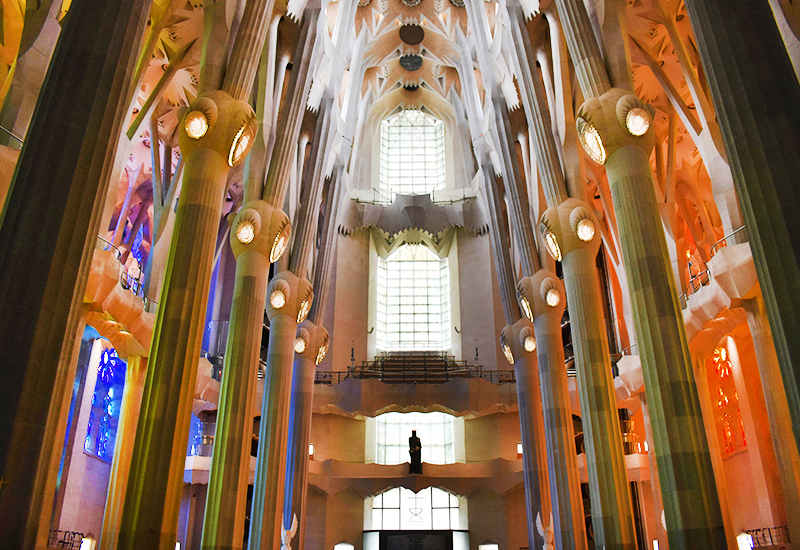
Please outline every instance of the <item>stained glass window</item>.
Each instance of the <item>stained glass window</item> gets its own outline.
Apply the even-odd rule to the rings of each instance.
[[[428,194],[436,190],[444,189],[446,185],[444,131],[444,126],[442,121],[420,110],[406,110],[382,120],[381,125],[380,190],[385,200],[392,202],[396,194]]]
[[[451,530],[462,529],[468,526],[461,526],[460,515],[461,499],[455,495],[441,489],[433,487],[424,489],[417,493],[405,488],[397,487],[384,492],[372,498],[372,508],[371,525],[367,525],[365,517],[365,526],[372,530]]]
[[[422,462],[433,464],[451,464],[455,462],[454,438],[454,416],[440,412],[423,413],[417,412],[405,413],[391,412],[377,416],[377,446],[376,463],[381,464],[398,464],[410,461],[408,439],[411,435],[412,429],[416,431],[422,445]]]
[[[377,299],[377,346],[379,350],[398,351],[408,350],[431,351],[442,351],[450,348],[450,292],[448,259],[441,259],[424,245],[405,245],[386,259],[378,258]]]
[[[92,404],[86,436],[84,442],[84,450],[88,453],[109,462],[113,459],[113,455],[124,387],[126,365],[113,348],[103,350],[97,370],[97,376],[92,399]]]

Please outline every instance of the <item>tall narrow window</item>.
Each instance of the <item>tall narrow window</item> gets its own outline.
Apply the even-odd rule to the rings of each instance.
[[[443,122],[420,110],[406,110],[381,121],[380,191],[386,201],[393,201],[396,194],[428,194],[436,190],[444,189],[446,185],[445,164],[444,129]]]
[[[424,245],[405,245],[385,260],[378,258],[377,304],[377,348],[387,351],[442,351],[450,348],[450,328],[449,271],[447,258],[441,259]]]

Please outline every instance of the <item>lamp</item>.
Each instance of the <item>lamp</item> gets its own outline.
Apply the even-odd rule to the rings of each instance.
[[[591,241],[595,233],[595,226],[591,219],[583,219],[577,223],[576,234],[581,241],[587,242]]]
[[[295,339],[294,346],[294,350],[296,354],[301,354],[305,351],[307,344],[306,340],[300,336]]]
[[[548,306],[552,307],[556,307],[560,302],[560,292],[554,288],[549,288],[546,293],[545,300]]]
[[[606,153],[601,136],[594,126],[582,118],[578,118],[576,122],[580,141],[584,150],[593,160],[599,164],[604,164],[606,160]]]
[[[249,119],[238,131],[231,145],[228,157],[228,164],[232,167],[241,162],[247,154],[252,146],[257,129],[254,119]]]
[[[248,244],[252,242],[255,237],[256,230],[254,224],[250,220],[244,219],[238,223],[236,230],[236,237],[239,242],[243,244]]]
[[[546,246],[549,253],[555,260],[560,262],[562,259],[562,252],[555,234],[544,224],[540,224],[540,231],[545,241]]]
[[[277,261],[282,255],[287,247],[291,230],[291,226],[287,221],[276,236],[270,253],[270,262],[273,263]]]
[[[188,136],[194,139],[200,139],[206,134],[209,128],[209,121],[205,114],[199,110],[194,110],[187,115],[184,124],[184,128]]]
[[[626,127],[631,134],[638,137],[644,135],[649,128],[651,123],[649,114],[643,109],[639,107],[635,107],[628,111],[625,121],[626,121]]]

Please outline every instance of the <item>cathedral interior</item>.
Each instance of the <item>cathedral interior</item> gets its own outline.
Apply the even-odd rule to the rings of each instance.
[[[0,6],[0,365],[0,549],[163,550],[522,550],[800,548],[800,1],[785,0],[3,0]]]

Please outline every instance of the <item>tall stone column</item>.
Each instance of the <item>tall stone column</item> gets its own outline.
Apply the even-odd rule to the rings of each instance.
[[[75,336],[81,323],[82,302],[113,155],[131,87],[131,74],[147,17],[149,2],[145,0],[86,0],[71,6],[52,59],[6,200],[0,230],[0,358],[7,371],[0,386],[0,481],[0,541],[10,548],[27,549],[46,545],[59,461],[63,444],[69,398],[65,399],[74,378]]]
[[[284,251],[288,242],[290,227],[287,215],[260,199],[243,205],[233,222],[230,237],[230,242],[236,261],[233,301],[226,354],[224,360],[212,461],[204,518],[201,548],[239,549],[243,546],[250,464],[250,456],[254,409],[266,292],[270,266]]]
[[[610,548],[634,548],[636,543],[630,495],[626,472],[607,340],[605,336],[603,311],[596,261],[600,240],[595,233],[600,224],[591,209],[584,203],[576,199],[568,199],[556,208],[550,208],[543,214],[540,228],[550,254],[563,265],[564,279],[569,307],[584,431],[591,503],[591,511],[596,543]]]
[[[316,366],[324,359],[329,347],[329,336],[326,329],[307,319],[298,326],[294,347],[295,355],[291,395],[289,434],[283,515],[284,521],[284,529],[290,530],[294,519],[297,518],[298,526],[296,540],[292,542],[291,547],[303,550],[306,518],[306,504],[310,434]]]
[[[291,383],[297,325],[306,319],[314,297],[310,283],[288,271],[283,271],[275,276],[268,286],[267,314],[270,320],[270,332],[266,372],[264,382],[264,395],[260,427],[256,475],[253,494],[248,549],[253,550],[270,550],[280,547],[283,534],[282,518],[289,425]]]
[[[536,526],[537,515],[545,529],[551,529],[550,520],[551,510],[549,480],[547,474],[545,437],[543,421],[542,398],[539,382],[537,358],[534,353],[536,349],[536,341],[532,324],[528,319],[522,318],[512,325],[508,325],[501,331],[501,346],[508,361],[514,365],[523,451],[523,473],[528,519],[527,523],[529,542],[538,542],[541,537]],[[544,543],[548,540],[545,534]]]
[[[722,548],[727,546],[719,501],[695,383],[674,281],[671,272],[662,223],[657,208],[649,157],[653,144],[652,109],[627,90],[611,88],[583,0],[556,0],[579,83],[587,99],[577,112],[576,125],[581,144],[588,155],[606,168],[617,220],[624,266],[630,289],[632,307],[650,412],[670,545],[677,547],[688,545]]]
[[[584,514],[577,461],[561,328],[561,321],[565,308],[565,295],[563,283],[551,272],[541,270],[532,277],[524,277],[517,286],[521,309],[533,322],[538,360],[547,454],[547,463],[550,479],[550,491],[553,516],[554,544],[556,548],[585,548],[587,544]]]
[[[800,444],[800,224],[796,205],[800,197],[795,175],[800,171],[800,88],[768,2],[749,2],[741,0],[730,2],[688,0],[686,4],[720,124],[723,139],[747,229],[786,392],[796,443]]]
[[[103,519],[103,524],[99,542],[99,550],[114,550],[116,546],[127,483],[130,470],[138,417],[140,412],[144,384],[148,361],[148,357],[128,357],[122,401],[113,461],[109,478],[109,484]]]
[[[255,132],[254,112],[245,102],[236,100],[224,91],[211,91],[197,98],[181,115],[179,141],[185,164],[184,179],[152,342],[150,360],[120,531],[118,549],[156,548],[173,550],[175,544],[190,413],[200,350],[217,233],[227,182],[228,169],[243,160],[252,144]]]

